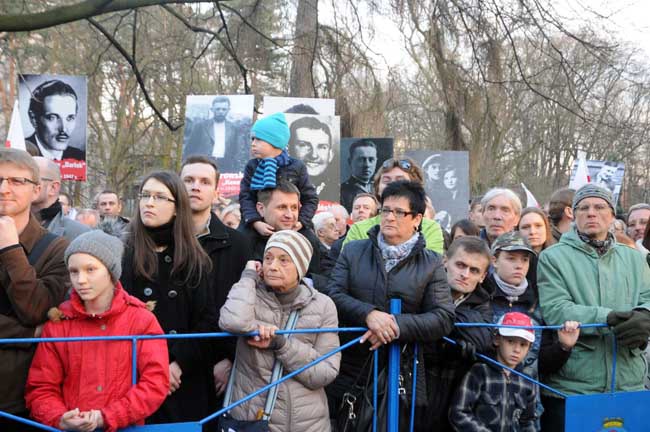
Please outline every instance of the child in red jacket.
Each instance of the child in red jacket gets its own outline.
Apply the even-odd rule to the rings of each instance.
[[[139,340],[137,346],[137,384],[132,384],[131,341],[51,342],[39,344],[29,372],[26,389],[26,402],[33,418],[41,423],[64,430],[88,431],[100,428],[110,432],[131,425],[140,424],[163,403],[169,388],[168,352],[165,339]],[[121,240],[96,229],[78,236],[66,249],[65,258],[73,288],[70,299],[48,313],[50,320],[43,328],[42,337],[88,337],[92,336],[159,335],[163,333],[155,317],[141,301],[127,294],[119,283],[123,248]]]

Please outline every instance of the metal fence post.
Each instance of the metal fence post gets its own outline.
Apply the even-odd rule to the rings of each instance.
[[[388,386],[387,391],[388,393],[387,432],[398,432],[399,428],[399,386],[400,364],[400,345],[398,341],[394,341],[389,345],[388,370]],[[391,299],[390,304],[390,313],[396,315],[401,313],[401,299]]]

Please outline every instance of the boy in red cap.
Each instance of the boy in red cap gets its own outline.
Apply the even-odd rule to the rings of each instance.
[[[449,416],[450,422],[455,431],[482,431],[503,432],[515,430],[523,432],[532,432],[536,430],[535,421],[536,388],[534,384],[511,372],[507,369],[486,363],[476,363],[464,378],[452,401]],[[524,359],[535,340],[534,330],[527,328],[518,328],[500,327],[495,337],[496,361],[512,369],[516,369]],[[531,317],[519,312],[510,312],[503,315],[498,324],[508,326],[532,327]]]

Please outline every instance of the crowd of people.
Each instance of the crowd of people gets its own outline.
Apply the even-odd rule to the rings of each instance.
[[[360,343],[328,357],[278,386],[276,391],[264,393],[235,408],[216,422],[269,421],[270,431],[366,431],[362,418],[374,350],[380,350],[378,369],[386,368],[385,346],[396,341],[402,345],[403,365],[408,368],[419,345],[415,430],[463,431],[564,430],[564,400],[509,371],[516,369],[568,395],[602,393],[610,387],[612,362],[617,361],[616,391],[642,390],[648,372],[644,353],[650,334],[650,204],[634,204],[623,219],[617,217],[611,192],[596,185],[555,191],[545,208],[523,208],[516,192],[496,186],[468,205],[467,217],[442,230],[423,188],[427,177],[409,157],[384,160],[372,183],[350,201],[351,213],[338,204],[317,214],[318,198],[304,163],[287,155],[290,133],[283,113],[258,120],[252,129],[252,158],[246,166],[238,205],[216,209],[220,171],[215,158],[193,154],[183,162],[180,172],[154,171],[144,177],[138,191],[138,208],[131,220],[123,216],[120,196],[109,188],[96,195],[95,208],[75,210],[71,196],[61,193],[61,176],[57,163],[12,148],[0,151],[0,338],[112,336],[226,332],[256,335],[214,339],[142,339],[137,342],[137,363],[131,364],[131,341],[50,342],[0,345],[0,410],[60,429],[86,431],[102,428],[108,432],[130,425],[199,421],[229,401],[237,400],[331,352],[358,335],[332,332],[281,334],[277,330],[366,327]],[[559,325],[558,331],[517,328],[462,327],[457,323],[484,323],[522,326]],[[29,426],[0,417],[1,431],[30,430]],[[391,314],[389,305],[392,298],[401,299],[401,314]],[[477,361],[476,352],[494,358],[499,365]],[[580,323],[607,323],[607,328],[581,328]]]

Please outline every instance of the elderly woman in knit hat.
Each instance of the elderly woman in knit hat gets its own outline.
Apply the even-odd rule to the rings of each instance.
[[[291,230],[283,230],[275,233],[269,239],[265,249],[262,263],[249,261],[239,282],[231,288],[226,302],[220,312],[220,327],[225,331],[236,333],[259,332],[259,336],[239,338],[232,380],[232,401],[237,401],[268,383],[276,362],[283,366],[285,374],[295,370],[338,347],[339,341],[337,333],[295,334],[288,336],[274,334],[277,329],[285,327],[293,311],[297,311],[295,328],[338,328],[337,311],[331,299],[302,282],[310,262],[312,251],[311,243],[301,234]],[[270,429],[275,432],[284,431],[320,432],[330,430],[327,400],[324,389],[339,373],[340,354],[335,354],[278,386],[278,394],[269,422]],[[239,420],[255,420],[267,402],[267,392],[231,410],[232,417]]]
[[[273,232],[273,227],[264,222],[256,208],[258,192],[265,189],[274,189],[280,180],[292,183],[299,189],[301,206],[296,231],[303,227],[311,227],[311,221],[317,209],[319,201],[316,190],[309,178],[305,164],[300,160],[289,156],[287,149],[290,137],[290,131],[283,113],[277,113],[265,117],[256,121],[251,130],[251,153],[253,157],[247,164],[240,185],[239,202],[241,206],[241,213],[245,225],[251,225],[261,236],[270,236]]]
[[[132,384],[131,341],[108,341],[43,343],[39,344],[29,372],[26,389],[26,402],[34,419],[49,426],[65,430],[88,431],[102,428],[106,431],[115,431],[126,426],[140,424],[160,406],[167,395],[169,384],[167,344],[164,339],[140,340],[137,345],[137,384]],[[50,320],[43,328],[42,337],[88,337],[126,335],[159,335],[163,333],[155,317],[142,302],[126,293],[119,282],[123,247],[121,240],[98,229],[80,235],[67,248],[64,255],[73,288],[70,299],[48,313]]]

